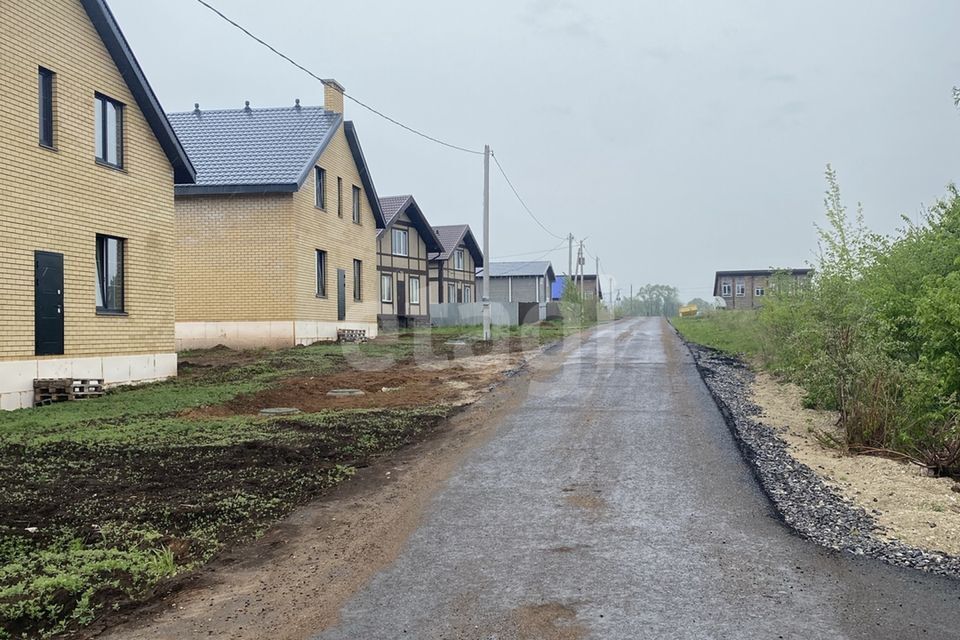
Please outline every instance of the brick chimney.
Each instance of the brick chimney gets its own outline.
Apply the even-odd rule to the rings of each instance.
[[[344,110],[344,88],[340,83],[333,79],[324,79],[324,108],[329,111],[343,114]]]

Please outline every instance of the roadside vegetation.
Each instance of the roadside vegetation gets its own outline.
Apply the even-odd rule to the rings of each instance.
[[[271,418],[259,416],[257,401],[290,386],[292,396],[303,391],[295,383],[335,377],[349,382],[351,375],[367,386],[402,378],[423,362],[453,362],[466,356],[507,354],[532,348],[578,330],[570,324],[545,324],[511,329],[496,328],[493,344],[477,342],[479,327],[457,327],[390,335],[359,345],[320,344],[287,350],[238,352],[223,348],[181,354],[181,376],[171,381],[111,391],[105,397],[0,414],[0,583],[0,638],[45,638],[85,626],[102,613],[131,606],[170,586],[172,578],[204,564],[226,546],[253,538],[294,507],[329,490],[380,455],[423,438],[455,410],[433,380],[425,378],[419,395],[379,394],[401,400],[353,409],[347,400],[318,411]]]
[[[851,215],[843,203],[835,172],[827,167],[826,226],[819,230],[820,250],[813,277],[807,285],[799,286],[785,276],[778,277],[760,312],[717,312],[701,318],[676,319],[674,324],[690,340],[727,351],[747,353],[772,372],[802,386],[807,406],[839,411],[839,435],[821,434],[829,443],[857,453],[885,455],[917,463],[940,475],[960,476],[960,222],[960,192],[954,187],[916,222],[905,218],[903,228],[893,236],[878,235],[866,228],[860,209]]]

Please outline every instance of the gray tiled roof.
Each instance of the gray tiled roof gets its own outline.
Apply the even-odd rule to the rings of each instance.
[[[550,261],[514,261],[512,262],[493,262],[489,265],[491,277],[502,277],[511,276],[515,277],[532,276],[543,276],[549,271],[552,275],[552,265]],[[478,269],[478,276],[483,274],[483,269]]]
[[[319,107],[294,107],[198,111],[168,114],[168,118],[197,172],[195,187],[258,186],[292,186],[294,191],[304,179],[342,121],[342,115]]]

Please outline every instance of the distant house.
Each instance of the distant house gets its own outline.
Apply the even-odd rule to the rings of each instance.
[[[430,258],[430,303],[450,303],[477,302],[479,298],[475,290],[475,277],[476,269],[484,266],[484,258],[481,250],[468,225],[451,225],[434,227],[444,249]]]
[[[325,81],[325,107],[293,105],[286,107],[201,110],[168,115],[197,170],[197,183],[176,185],[177,240],[176,319],[178,349],[210,347],[220,344],[235,347],[282,347],[336,339],[340,330],[359,330],[376,337],[380,295],[377,268],[377,233],[386,223],[354,125],[343,117],[343,88],[333,80]]]
[[[192,183],[195,171],[104,0],[1,0],[0,5],[0,57],[3,71],[0,125],[0,272],[0,409],[9,410],[33,406],[35,379],[98,380],[110,385],[155,380],[177,375],[177,358],[174,341],[174,273],[175,267],[174,182]]]
[[[584,300],[594,300],[598,294],[601,301],[603,298],[603,292],[597,277],[595,274],[585,274],[581,277],[573,278],[574,285],[580,290],[582,278],[582,287]],[[552,300],[557,301],[561,299],[569,278],[566,276],[559,276],[553,286],[551,296]]]
[[[727,309],[755,309],[761,307],[764,297],[769,291],[774,274],[783,274],[800,283],[805,280],[812,274],[812,269],[784,269],[771,270],[716,271],[713,295],[724,300]]]
[[[380,298],[379,321],[381,327],[406,327],[429,322],[429,256],[442,253],[444,248],[438,236],[425,217],[412,195],[403,195],[379,198],[386,226],[378,232],[377,267],[380,277]]]
[[[498,302],[513,302],[536,303],[550,301],[552,285],[556,279],[552,265],[549,261],[528,261],[526,262],[493,262],[489,264],[490,274],[490,300]],[[477,274],[477,290],[482,293],[483,269],[478,269]]]

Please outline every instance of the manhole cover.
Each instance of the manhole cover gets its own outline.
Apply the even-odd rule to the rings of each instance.
[[[292,415],[301,413],[300,409],[287,407],[280,407],[276,408],[265,408],[260,411],[260,415],[269,416],[279,416]]]
[[[356,389],[334,389],[327,392],[326,396],[341,397],[360,396],[365,394],[364,390]]]

